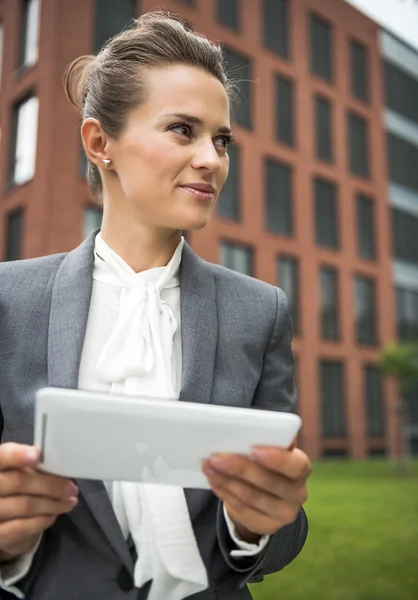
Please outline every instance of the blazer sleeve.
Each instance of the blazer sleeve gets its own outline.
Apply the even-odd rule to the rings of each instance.
[[[252,406],[259,409],[289,412],[294,409],[297,398],[297,393],[294,380],[294,360],[291,346],[292,338],[292,325],[286,296],[280,289],[274,288],[276,296],[276,311],[270,339],[264,356],[262,373],[254,396]],[[297,557],[303,546],[307,537],[308,525],[305,511],[301,509],[295,522],[280,529],[277,533],[273,535],[263,551],[253,557],[232,558],[230,553],[233,546],[223,516],[222,503],[219,501],[217,524],[219,545],[224,558],[232,570],[241,574],[240,587],[244,587],[247,583],[255,583],[263,580],[264,575],[280,571]]]

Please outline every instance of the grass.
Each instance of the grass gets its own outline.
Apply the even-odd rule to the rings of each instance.
[[[352,462],[322,462],[315,465],[309,486],[309,499],[306,505],[310,528],[306,545],[297,559],[280,573],[266,577],[263,583],[249,586],[254,600],[413,600],[418,598],[418,463],[414,463],[414,470],[411,476],[400,475],[384,461]]]

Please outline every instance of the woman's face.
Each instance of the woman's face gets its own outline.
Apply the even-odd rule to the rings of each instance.
[[[228,146],[231,137],[229,100],[223,85],[213,76],[198,68],[182,65],[147,69],[144,76],[147,94],[144,102],[131,112],[126,128],[119,140],[107,139],[106,152],[112,161],[112,170],[104,173],[104,199],[105,209],[126,211],[129,217],[138,219],[143,225],[177,230],[198,229],[206,225],[227,177],[229,167]]]

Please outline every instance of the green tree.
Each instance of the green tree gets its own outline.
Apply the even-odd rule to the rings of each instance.
[[[411,468],[411,454],[409,429],[410,425],[409,412],[409,405],[406,396],[412,385],[418,381],[418,343],[407,343],[389,342],[383,348],[378,359],[378,367],[384,375],[395,378],[399,399],[399,403],[402,413],[402,453],[401,457],[405,471],[410,472]]]

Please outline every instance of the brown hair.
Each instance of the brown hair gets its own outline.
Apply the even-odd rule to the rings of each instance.
[[[211,42],[204,36],[188,28],[179,16],[162,11],[153,11],[145,14],[134,20],[130,26],[109,40],[101,50],[97,56],[89,55],[79,57],[67,67],[64,77],[64,86],[67,97],[79,111],[83,120],[89,117],[98,119],[104,131],[113,139],[117,139],[123,131],[131,110],[145,98],[145,92],[140,67],[164,66],[172,64],[182,64],[199,67],[216,77],[222,83],[230,97],[234,97],[234,84],[227,77],[223,55],[220,46]],[[93,196],[100,198],[102,194],[102,182],[98,167],[88,160],[87,181]]]

